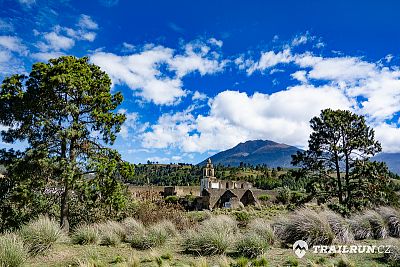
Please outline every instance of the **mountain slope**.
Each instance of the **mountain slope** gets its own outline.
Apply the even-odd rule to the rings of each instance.
[[[400,153],[381,153],[372,158],[372,159],[378,161],[386,162],[389,168],[389,170],[395,173],[400,174]]]
[[[232,148],[218,153],[211,157],[211,159],[214,164],[218,164],[235,166],[239,166],[241,162],[253,165],[261,164],[265,164],[269,167],[292,167],[291,163],[291,155],[295,154],[297,151],[301,151],[299,148],[266,140],[255,140],[253,141],[246,141],[245,143],[241,143]],[[201,165],[205,164],[205,160],[199,164]]]

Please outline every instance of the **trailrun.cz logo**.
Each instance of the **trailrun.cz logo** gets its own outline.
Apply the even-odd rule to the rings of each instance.
[[[366,253],[373,254],[375,253],[380,254],[391,253],[392,245],[378,245],[380,246],[372,245],[315,245],[310,249],[311,253],[318,254],[349,254]],[[309,249],[307,242],[303,240],[297,240],[293,245],[293,250],[297,257],[300,258],[304,257],[306,253]]]

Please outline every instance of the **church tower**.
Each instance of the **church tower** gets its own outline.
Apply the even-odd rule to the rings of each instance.
[[[215,171],[212,163],[210,158],[209,158],[205,167],[203,170],[203,176],[201,180],[200,187],[200,191],[202,195],[203,190],[206,189],[212,188],[212,185],[213,183],[216,179],[215,175]]]

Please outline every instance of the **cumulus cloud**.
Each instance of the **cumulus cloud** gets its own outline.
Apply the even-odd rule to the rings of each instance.
[[[217,54],[212,52],[209,46],[201,42],[192,42],[185,45],[182,51],[178,51],[162,46],[147,45],[143,47],[142,51],[124,56],[120,56],[112,53],[98,52],[94,53],[91,57],[92,62],[102,67],[111,77],[114,84],[125,84],[144,100],[148,102],[152,102],[159,105],[173,105],[179,103],[180,99],[187,95],[187,91],[183,88],[182,78],[190,73],[197,72],[201,75],[212,74],[221,71],[224,67],[225,62],[220,60]]]
[[[90,16],[83,14],[82,13],[79,19],[78,24],[81,28],[91,30],[96,30],[98,29],[98,25]]]
[[[15,36],[0,36],[0,47],[2,47],[2,48],[10,51],[15,52],[22,54],[26,54],[27,52],[27,48],[22,44],[22,40]]]
[[[249,95],[236,91],[224,91],[218,94],[210,103],[210,110],[209,115],[200,115],[196,117],[189,112],[180,112],[173,114],[165,114],[161,116],[156,124],[152,126],[150,131],[143,134],[143,146],[157,148],[177,147],[186,152],[205,152],[211,150],[222,150],[233,146],[240,142],[253,139],[268,139],[301,146],[305,145],[310,131],[309,126],[310,118],[319,114],[321,109],[327,108],[342,109],[349,109],[354,104],[343,93],[329,86],[316,87],[309,85],[300,85],[270,95],[259,93]]]

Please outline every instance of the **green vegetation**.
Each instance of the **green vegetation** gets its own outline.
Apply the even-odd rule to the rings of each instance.
[[[293,164],[300,166],[307,175],[313,177],[313,181],[308,187],[309,193],[318,197],[322,201],[330,202],[337,197],[337,202],[330,206],[344,213],[348,213],[352,210],[359,210],[367,206],[391,203],[399,199],[392,189],[388,169],[384,163],[370,162],[369,158],[382,150],[381,145],[374,137],[374,130],[367,125],[364,117],[345,110],[335,110],[327,109],[321,111],[320,117],[311,118],[310,125],[313,131],[310,136],[308,150],[293,156]]]
[[[0,236],[0,266],[11,266],[15,267],[22,266],[28,257],[28,252],[27,252],[22,239],[16,234],[9,233],[4,235]]]

